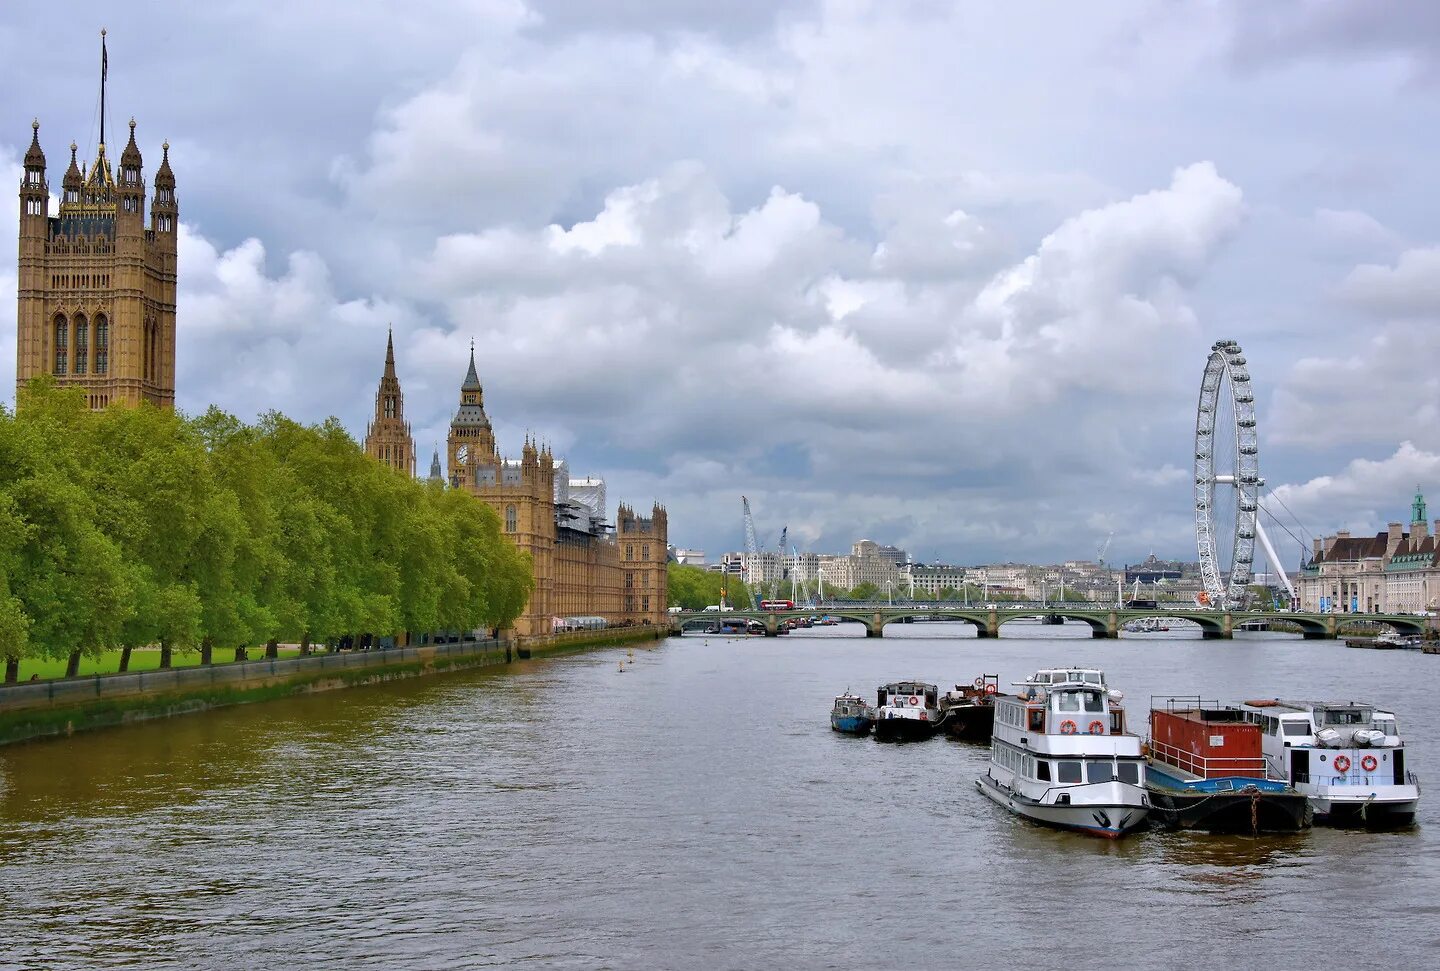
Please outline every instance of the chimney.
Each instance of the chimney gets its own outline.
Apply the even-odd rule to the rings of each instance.
[[[1402,524],[1398,522],[1391,522],[1387,524],[1388,526],[1388,531],[1385,556],[1387,559],[1393,556],[1400,545],[1404,537],[1403,528]]]
[[[1411,549],[1418,549],[1428,535],[1428,524],[1423,520],[1419,520],[1411,524]]]
[[[1313,546],[1313,558],[1317,559],[1321,558],[1323,551],[1323,542],[1322,538],[1317,536],[1312,538]],[[1437,528],[1440,528],[1440,523],[1437,523]]]

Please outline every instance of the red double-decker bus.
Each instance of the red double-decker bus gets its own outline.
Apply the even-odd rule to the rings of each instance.
[[[789,610],[793,610],[795,607],[793,600],[761,600],[759,606],[760,610],[770,611]]]

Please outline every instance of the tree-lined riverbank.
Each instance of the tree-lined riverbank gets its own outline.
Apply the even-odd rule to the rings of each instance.
[[[416,481],[368,458],[335,419],[305,427],[273,411],[251,426],[213,407],[198,418],[146,406],[89,411],[82,394],[41,379],[25,391],[16,415],[0,409],[0,649],[7,681],[18,680],[22,659],[64,663],[64,675],[78,675],[83,660],[119,651],[118,671],[131,668],[137,648],[158,647],[157,668],[170,667],[177,652],[194,651],[198,663],[209,663],[217,648],[257,647],[276,657],[280,642],[309,645],[365,632],[377,634],[507,627],[523,608],[533,583],[527,557],[503,538],[495,513],[466,493]]]

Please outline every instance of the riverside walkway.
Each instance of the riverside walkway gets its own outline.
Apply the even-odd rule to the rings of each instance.
[[[793,617],[827,616],[864,625],[867,637],[882,637],[885,625],[923,620],[945,620],[971,623],[979,638],[998,638],[1001,625],[1016,620],[1053,616],[1089,624],[1094,638],[1117,639],[1127,621],[1149,618],[1183,621],[1196,625],[1204,639],[1228,639],[1247,621],[1284,622],[1299,627],[1306,639],[1335,639],[1341,626],[1361,621],[1387,625],[1402,634],[1423,634],[1427,618],[1411,615],[1234,611],[1165,608],[1138,609],[1074,605],[1011,605],[991,607],[934,604],[897,606],[886,603],[845,603],[783,610],[686,611],[670,615],[672,635],[703,629],[722,620],[755,620],[765,625],[766,636],[777,636],[782,620]]]

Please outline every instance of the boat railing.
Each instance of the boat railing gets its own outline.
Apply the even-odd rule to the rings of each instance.
[[[1160,705],[1156,702],[1163,702],[1165,711],[1172,714],[1179,712],[1211,710],[1217,710],[1221,708],[1220,702],[1215,699],[1203,699],[1199,694],[1194,695],[1166,696],[1151,695],[1150,700],[1150,706],[1152,710],[1158,710]]]
[[[1204,757],[1166,743],[1156,741],[1152,738],[1148,744],[1152,757],[1203,778],[1211,778],[1212,771],[1217,776],[1251,776],[1261,778],[1267,777],[1265,758],[1213,757]]]
[[[1293,776],[1292,784],[1306,784],[1326,786],[1353,786],[1357,787],[1388,786],[1400,784],[1411,785],[1420,788],[1420,780],[1415,773],[1406,771],[1404,783],[1395,783],[1393,773],[1368,773],[1363,770],[1344,773],[1297,773]]]

